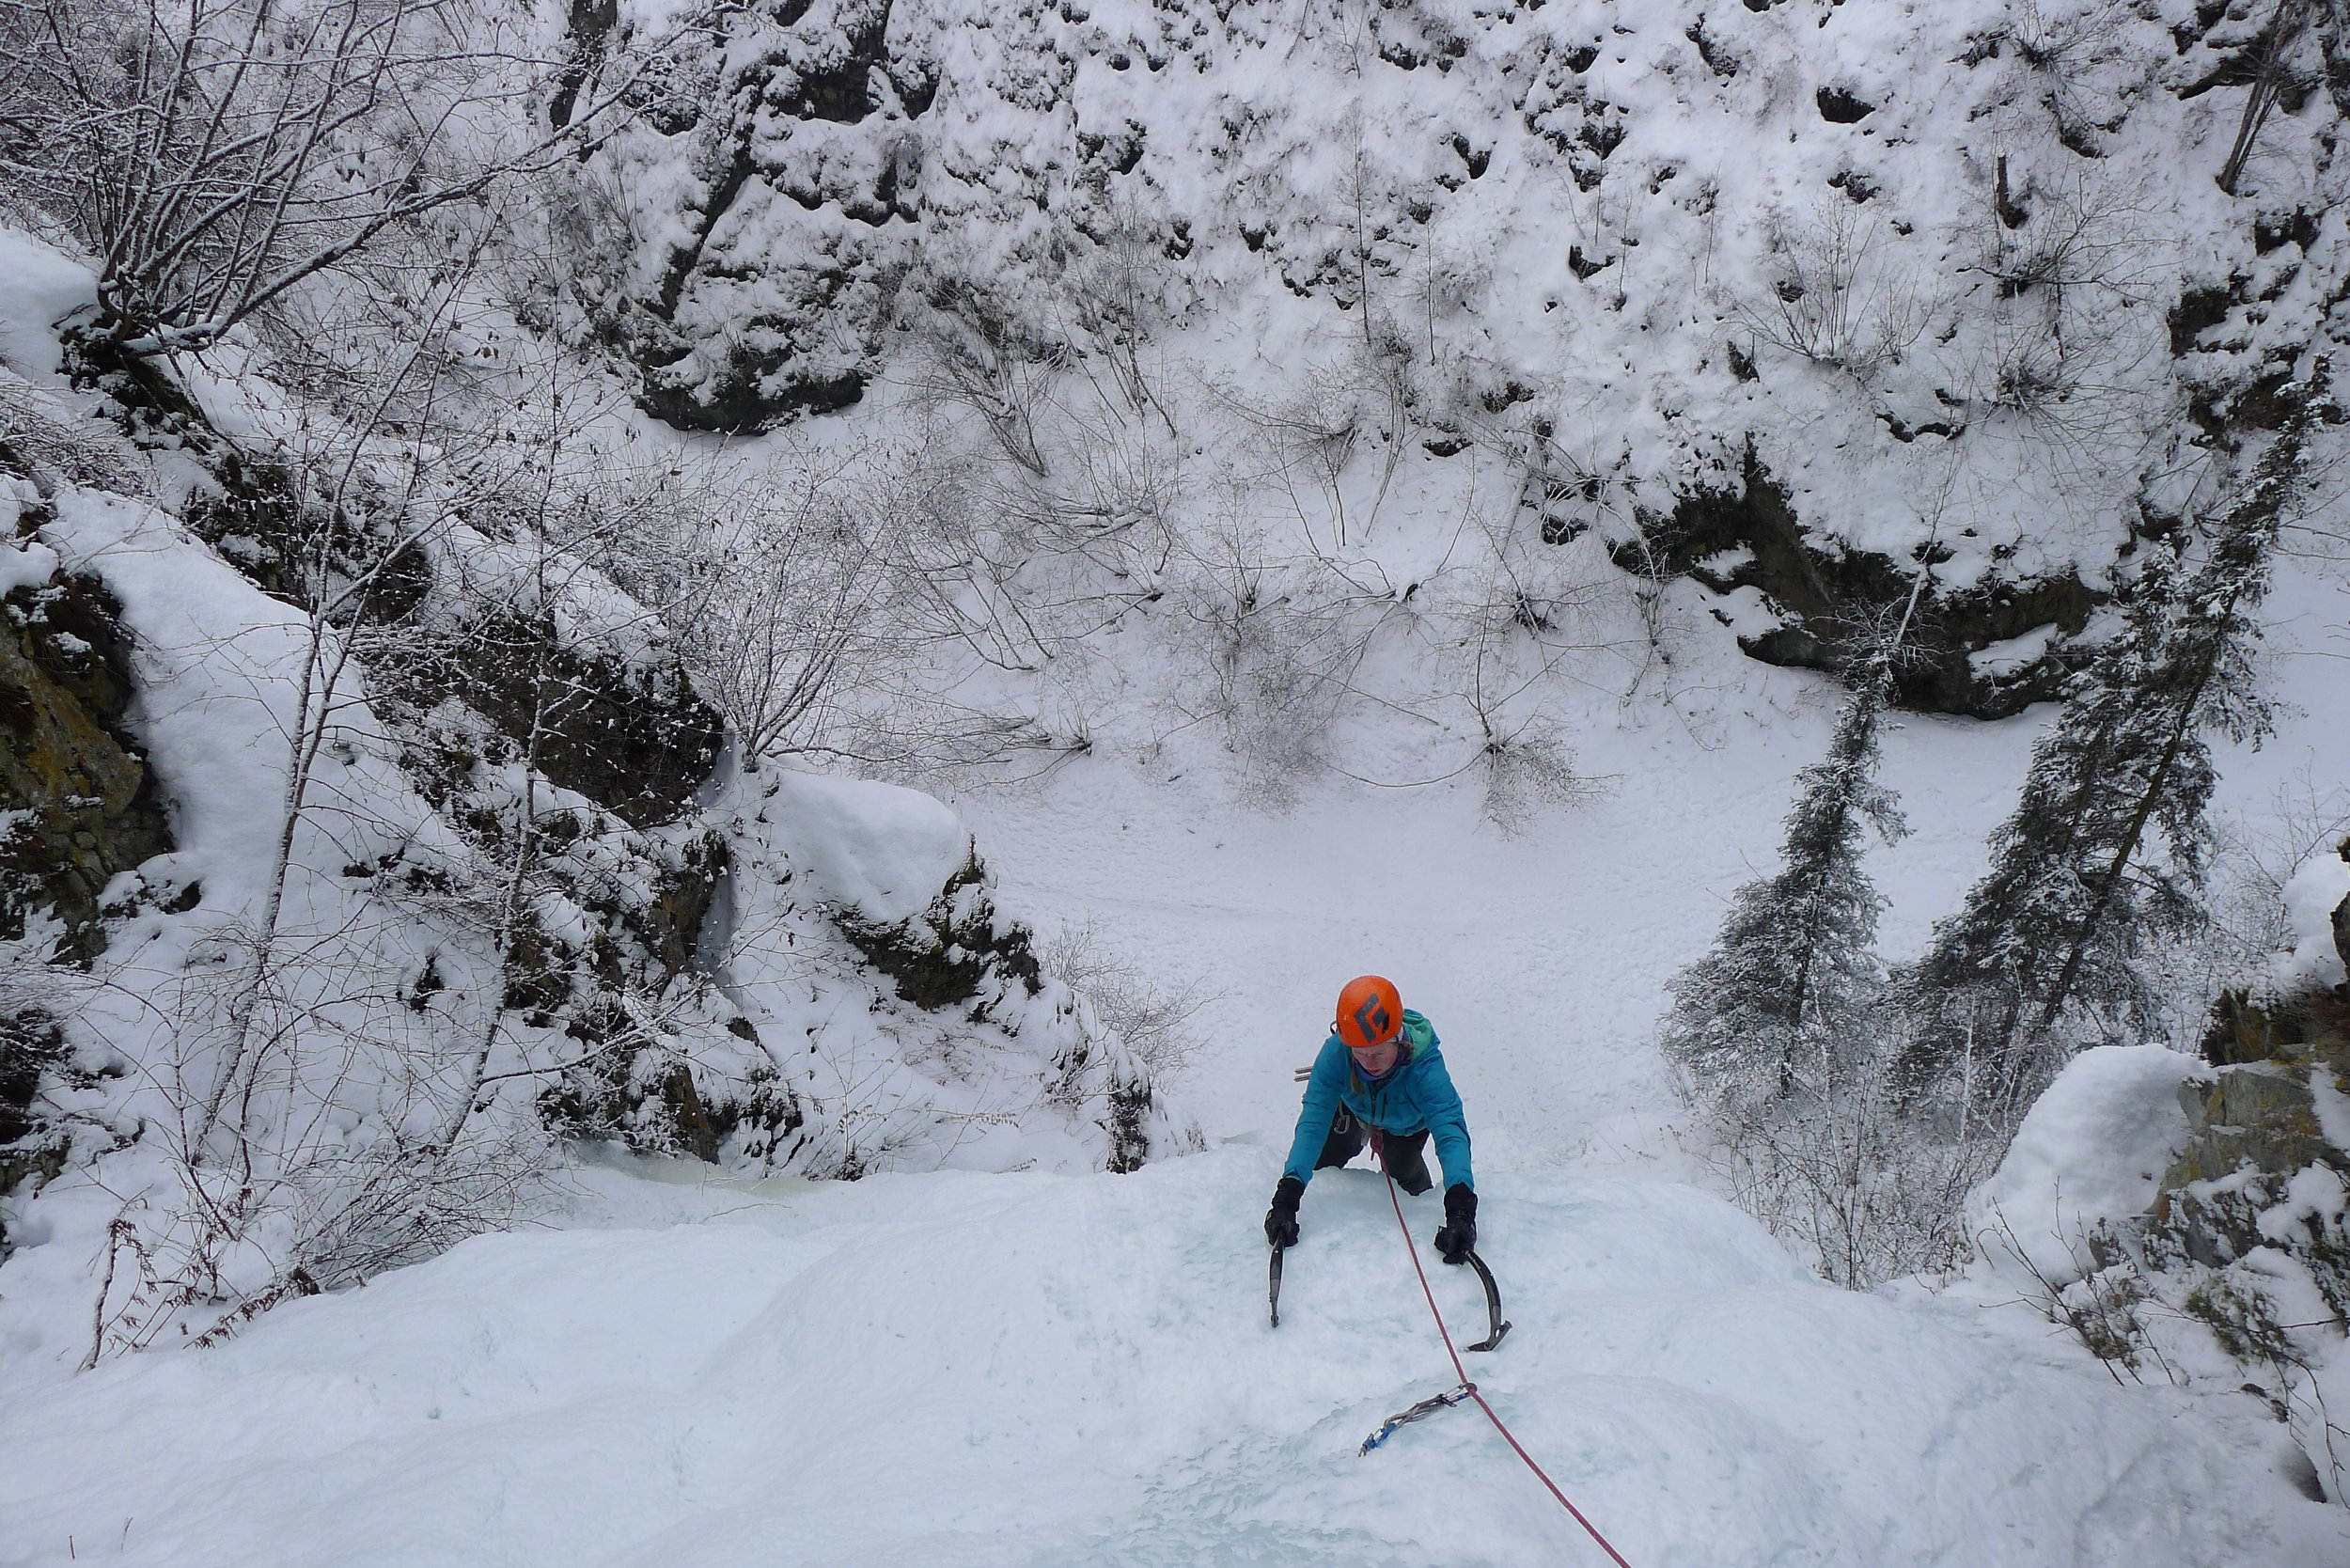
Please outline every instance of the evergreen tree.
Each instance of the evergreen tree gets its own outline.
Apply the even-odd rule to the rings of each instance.
[[[1871,658],[1841,712],[1827,758],[1800,774],[1797,798],[1786,820],[1781,870],[1738,888],[1713,950],[1680,973],[1670,986],[1675,1000],[1664,1026],[1664,1047],[1719,1103],[1753,1105],[1796,1093],[1813,1063],[1826,1069],[1856,1048],[1860,1021],[1882,978],[1873,944],[1882,900],[1865,874],[1859,859],[1871,827],[1889,840],[1905,831],[1890,792],[1877,784],[1878,723],[1890,684],[1890,656]]]
[[[1938,1090],[1954,1092],[1965,1107],[2007,1117],[2026,1106],[2063,1057],[2055,1030],[2068,1016],[2103,1034],[2151,1026],[2155,999],[2138,966],[2151,947],[2192,930],[2204,918],[2201,895],[2211,839],[2206,813],[2215,780],[2207,736],[2256,741],[2268,729],[2250,659],[2273,548],[2288,509],[2307,486],[2307,440],[2317,412],[2319,370],[2286,392],[2287,418],[2210,533],[2206,559],[2191,564],[2185,538],[2158,541],[2122,600],[2123,628],[2075,679],[2060,723],[2038,742],[2017,808],[1992,837],[1992,864],[1957,914],[1938,924],[1928,950],[1902,981],[1915,1025],[1898,1069],[1904,1092],[1913,1099]],[[2150,829],[2160,836],[2164,855],[2150,855]]]

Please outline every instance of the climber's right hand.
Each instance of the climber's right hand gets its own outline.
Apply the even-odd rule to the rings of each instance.
[[[1300,1235],[1296,1213],[1306,1185],[1294,1177],[1284,1176],[1278,1184],[1264,1221],[1264,1231],[1269,1245],[1276,1248],[1284,1248],[1296,1244]]]

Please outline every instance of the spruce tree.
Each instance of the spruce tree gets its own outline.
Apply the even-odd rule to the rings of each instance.
[[[2027,1105],[2064,1055],[2058,1026],[2072,1017],[2083,1037],[2141,1031],[2154,1023],[2154,996],[2138,965],[2150,949],[2198,926],[2211,834],[2205,814],[2216,779],[2207,739],[2215,733],[2257,743],[2269,724],[2250,665],[2274,544],[2289,508],[2307,486],[2307,442],[2324,367],[2286,391],[2287,417],[2210,532],[2205,558],[2190,562],[2186,537],[2152,541],[2145,563],[2121,598],[2123,626],[2074,681],[2059,723],[2038,742],[2017,808],[1991,838],[1992,863],[1957,915],[1938,923],[1928,950],[1902,980],[1914,1022],[1898,1074],[1910,1098],[1954,1089],[1966,1108],[2008,1117]],[[2160,837],[2163,855],[2151,854],[2150,832]]]
[[[1842,709],[1827,758],[1799,774],[1797,797],[1786,820],[1781,870],[1738,888],[1713,950],[1676,976],[1662,1044],[1716,1103],[1753,1105],[1797,1093],[1813,1063],[1827,1067],[1856,1047],[1860,1020],[1882,977],[1873,940],[1883,901],[1861,868],[1861,853],[1872,827],[1889,841],[1905,831],[1891,794],[1876,782],[1879,720],[1890,684],[1890,657],[1870,659]]]

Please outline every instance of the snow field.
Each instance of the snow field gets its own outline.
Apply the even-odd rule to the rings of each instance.
[[[1277,1332],[1264,1325],[1264,1257],[1254,1224],[1275,1164],[1265,1150],[1233,1145],[1122,1177],[943,1173],[822,1185],[777,1180],[671,1186],[603,1167],[577,1171],[580,1210],[638,1226],[488,1235],[355,1292],[287,1305],[218,1350],[118,1359],[78,1379],[20,1377],[0,1406],[0,1563],[458,1565],[726,1563],[793,1565],[1574,1563],[1601,1559],[1471,1407],[1408,1426],[1368,1459],[1355,1450],[1384,1416],[1451,1384],[1379,1183],[1369,1171],[1324,1172],[1308,1193]],[[1516,1329],[1471,1372],[1530,1450],[1638,1568],[1726,1563],[2321,1564],[2350,1551],[2350,1520],[2294,1498],[2287,1483],[2161,1402],[2031,1362],[1961,1321],[1817,1284],[1747,1218],[1697,1190],[1660,1183],[1497,1174],[1484,1201],[1486,1243]],[[1438,1297],[1458,1327],[1481,1324],[1474,1278],[1432,1264]],[[1433,1195],[1404,1204],[1421,1246],[1439,1219]]]
[[[1480,822],[1473,776],[1415,790],[1372,790],[1338,778],[1315,779],[1289,811],[1267,814],[1231,803],[1223,777],[1230,759],[1201,731],[1175,737],[1147,768],[1109,755],[1075,760],[1025,791],[971,790],[953,799],[999,884],[999,906],[1043,931],[1088,921],[1162,983],[1198,982],[1214,996],[1195,1021],[1199,1054],[1173,1089],[1211,1137],[1247,1134],[1286,1140],[1297,1104],[1290,1071],[1310,1060],[1339,986],[1357,972],[1387,973],[1442,1036],[1481,1153],[1498,1166],[1690,1175],[1672,1133],[1680,1109],[1653,1045],[1669,979],[1713,942],[1730,893],[1775,868],[1794,775],[1823,756],[1841,689],[1825,678],[1745,658],[1690,589],[1671,668],[1628,703],[1601,682],[1563,682],[1555,697],[1579,770],[1599,787],[1586,803],[1543,807],[1516,839]],[[2057,711],[2048,704],[1997,723],[1901,712],[1888,714],[1880,779],[1898,795],[1911,832],[1891,846],[1870,840],[1868,868],[1887,900],[1880,946],[1889,963],[1913,958],[1986,864],[1985,836],[2011,811],[2035,740]],[[2266,640],[2279,733],[2259,748],[2219,744],[2215,816],[2258,832],[2276,824],[2280,791],[2350,791],[2350,745],[2338,667],[2349,611],[2336,566],[2285,562],[2270,604],[2279,617]]]
[[[1325,1174],[1309,1196],[1278,1335],[1262,1328],[1263,1256],[1253,1236],[1275,1162],[1246,1145],[1120,1179],[945,1173],[822,1188],[716,1182],[695,1192],[585,1171],[584,1229],[489,1237],[336,1298],[289,1304],[223,1351],[131,1357],[65,1384],[96,1281],[25,1226],[8,1290],[46,1315],[0,1390],[0,1568],[102,1559],[170,1564],[1579,1563],[1600,1558],[1470,1409],[1409,1427],[1370,1460],[1353,1451],[1380,1418],[1449,1383],[1376,1182]],[[1819,1287],[1743,1218],[1687,1189],[1590,1178],[1614,1168],[1681,1173],[1670,1092],[1647,1044],[1667,979],[1712,938],[1723,894],[1771,865],[1790,777],[1820,752],[1833,688],[1740,660],[1684,589],[1684,664],[1626,702],[1619,687],[1558,697],[1582,764],[1610,793],[1508,842],[1476,824],[1474,786],[1393,792],[1320,786],[1280,819],[1230,808],[1206,745],[1146,782],[1123,761],[1075,761],[1031,798],[966,801],[1010,907],[1043,923],[1097,914],[1129,951],[1218,991],[1185,1091],[1213,1132],[1283,1136],[1330,995],[1363,967],[1391,972],[1446,1036],[1488,1174],[1485,1221],[1516,1331],[1479,1373],[1523,1438],[1636,1563],[2327,1564],[2350,1560],[2340,1514],[2306,1506],[2236,1433],[2164,1390],[2118,1390],[2087,1363],[1975,1331],[1966,1302],[1898,1307]],[[1464,359],[1438,390],[1536,381],[1574,460],[1648,496],[1734,465],[1744,431],[1826,536],[1898,554],[1935,518],[1959,583],[1998,545],[2027,568],[2101,567],[2154,416],[2054,447],[1990,410],[1964,447],[1887,435],[1879,415],[1940,419],[1924,368],[1872,388],[1764,347],[1762,383],[1726,377],[1716,349],[1766,288],[1771,225],[1808,234],[1843,208],[1829,174],[1867,175],[1880,284],[1938,295],[1975,257],[1991,158],[2072,170],[1992,78],[1948,66],[1987,10],[1765,12],[1712,4],[1649,17],[1590,67],[1593,107],[1628,136],[1596,194],[1514,131],[1373,295],[1406,319],[1453,274],[1491,306],[1427,319],[1429,360]],[[1301,50],[1238,48],[1198,75],[1078,68],[1087,123],[1149,125],[1150,205],[1195,218],[1214,270],[1163,375],[1170,390],[1228,382],[1268,408],[1348,375],[1355,319],[1295,304],[1231,243],[1237,208],[1279,221],[1277,246],[1308,268],[1367,162],[1404,197],[1454,167],[1449,134],[1515,123],[1497,90],[1532,17],[1506,9],[1466,34],[1484,71],[1383,76],[1370,97]],[[1889,953],[1911,951],[1980,865],[1982,834],[2006,811],[2038,718],[1992,726],[1905,719],[1886,758],[1919,834],[1880,856]],[[217,655],[149,692],[157,760],[182,796],[181,857],[217,911],[250,902],[261,710],[230,726]],[[2224,277],[2247,241],[2203,182],[2172,178],[2227,137],[2232,97],[2154,98],[2077,196],[2154,192],[2114,235],[2166,293],[2173,272]],[[1341,504],[1399,585],[1434,569],[1456,489],[1515,480],[1476,455],[1435,470],[1412,454],[1384,513],[1358,462]],[[1059,145],[979,90],[1011,28],[944,27],[952,163],[1015,175]],[[887,1055],[861,992],[842,1005],[739,954],[734,977],[767,1023],[840,1030],[843,1094]],[[215,594],[161,557],[131,612],[173,613],[171,646],[253,651],[286,629],[194,613],[253,596],[215,567]],[[872,912],[955,835],[911,807],[904,840],[815,870]],[[2323,784],[2350,779],[2334,666],[2306,661],[2288,675]],[[33,374],[54,368],[50,273],[0,286],[1,352]],[[940,190],[933,210],[974,239],[973,275],[1008,275],[1024,231]],[[1080,1159],[1067,1138],[1026,1127],[946,1142],[941,1160]],[[799,205],[777,199],[719,236],[713,254],[798,254]],[[1266,117],[1242,150],[1245,203],[1202,178],[1227,103]],[[1410,777],[1450,767],[1460,748],[1402,725],[1370,773]],[[2285,746],[2225,763],[2234,802],[2256,806],[2295,760]],[[1883,106],[1865,127],[1819,124],[1810,89],[1833,83]],[[1618,8],[1574,4],[1540,22],[1563,45],[1617,21]],[[323,928],[340,918],[329,879],[301,870],[297,914]],[[1745,63],[1726,87],[1686,28],[1703,19]],[[2306,322],[2317,265],[2246,355]],[[1464,1327],[1480,1321],[1473,1281],[1441,1270],[1441,1297]],[[2339,588],[2327,588],[2300,649],[2341,635]],[[2128,393],[2168,410],[2170,371],[2157,355]],[[2126,57],[2073,73],[2082,91],[2129,82]],[[745,301],[721,289],[685,304],[731,325]],[[141,959],[162,974],[186,952],[168,931]],[[2118,53],[2171,50],[2145,16]],[[1567,272],[1570,237],[1604,270]],[[1120,3],[1097,26],[1150,21]]]
[[[1652,1043],[1668,980],[1713,940],[1729,893],[1773,868],[1794,775],[1823,754],[1839,690],[1818,676],[1761,666],[1702,633],[1684,639],[1677,680],[1697,692],[1692,721],[1597,690],[1575,690],[1563,704],[1579,768],[1599,785],[1588,803],[1543,808],[1522,838],[1506,838],[1478,819],[1479,786],[1472,778],[1414,791],[1377,791],[1328,780],[1279,816],[1233,808],[1219,798],[1217,747],[1190,736],[1152,773],[1106,758],[1064,766],[1035,796],[975,791],[957,801],[1000,882],[1002,906],[1044,930],[1089,917],[1162,982],[1196,981],[1216,996],[1197,1019],[1200,1055],[1174,1088],[1212,1137],[1249,1132],[1286,1140],[1298,1105],[1291,1070],[1312,1059],[1340,986],[1362,971],[1387,974],[1443,1037],[1480,1153],[1512,1165],[1681,1171],[1668,1128],[1678,1105]],[[1888,950],[1913,949],[1982,867],[1983,835],[2008,809],[2044,713],[1995,723],[1896,714],[1888,737],[1887,782],[1904,792],[1914,836],[1874,855],[1873,870],[1896,907],[1887,917]]]

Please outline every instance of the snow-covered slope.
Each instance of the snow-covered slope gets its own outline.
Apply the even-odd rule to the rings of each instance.
[[[1449,1382],[1376,1186],[1354,1172],[1316,1183],[1278,1334],[1263,1327],[1258,1215],[1336,985],[1378,968],[1435,1020],[1468,1103],[1514,1334],[1481,1374],[1498,1407],[1634,1562],[2327,1564],[2350,1556],[2342,1512],[2308,1503],[2262,1405],[2117,1382],[1982,1272],[1949,1292],[1834,1293],[1711,1196],[1651,1035],[1667,978],[1705,946],[1727,891],[1766,867],[1792,776],[1819,757],[1836,694],[1836,639],[1917,595],[1931,658],[1885,748],[1917,835],[1873,856],[1898,958],[1965,889],[2079,635],[2133,541],[2213,501],[2294,356],[2326,337],[2346,274],[2327,33],[2302,35],[2237,196],[2217,190],[2266,8],[1729,0],[1217,4],[841,0],[701,9],[634,1],[540,10],[582,70],[664,39],[627,124],[493,213],[483,284],[431,341],[464,360],[462,412],[435,428],[591,469],[589,521],[635,477],[732,475],[807,500],[754,516],[855,550],[894,541],[874,661],[776,742],[928,779],[953,807],[885,784],[748,766],[590,527],[556,541],[513,497],[435,510],[422,600],[383,616],[315,748],[320,793],[273,879],[301,663],[342,635],[293,608],[267,542],[205,510],[235,491],[203,425],[269,451],[312,418],[244,337],[174,362],[190,411],[127,407],[61,377],[54,324],[89,294],[86,270],[13,238],[0,254],[1,411],[27,463],[13,572],[79,568],[120,601],[142,697],[118,727],[169,808],[170,855],[130,856],[99,916],[114,944],[70,997],[46,1104],[70,1130],[0,1213],[0,1563],[954,1562],[1533,1562],[1590,1550],[1470,1411],[1354,1455],[1377,1419]],[[320,1281],[284,1227],[173,1254],[196,1206],[187,1111],[237,1081],[240,1153],[298,1128],[301,1181],[414,1155],[454,1119],[573,1168],[565,1203],[480,1208]],[[2272,600],[2278,742],[2223,757],[2223,806],[2264,829],[2278,785],[2350,782],[2337,544],[2320,535]],[[1183,1093],[1209,1150],[1113,1029],[1040,965],[1020,923],[1084,928],[1152,980],[1200,988]],[[512,696],[605,683],[666,703],[683,741],[634,770],[561,760],[631,719],[611,695],[553,745]],[[221,1070],[261,907],[284,886],[270,1051]],[[566,1132],[715,1155],[708,1167],[607,1166]],[[930,725],[1002,740],[1016,766],[975,768]],[[509,611],[563,637],[496,645]],[[227,1310],[227,1343],[170,1348]]]
[[[1480,784],[1473,776],[1406,792],[1329,779],[1282,816],[1233,808],[1217,781],[1228,760],[1209,740],[1177,741],[1148,769],[1106,758],[1078,759],[1026,791],[972,791],[961,797],[982,848],[1002,872],[1005,906],[1045,929],[1090,920],[1172,979],[1196,979],[1214,996],[1199,1017],[1202,1049],[1181,1089],[1211,1135],[1284,1135],[1294,1109],[1289,1070],[1308,1060],[1338,987],[1355,972],[1387,972],[1435,1022],[1480,1127],[1508,1138],[1509,1159],[1538,1163],[1624,1160],[1670,1169],[1672,1144],[1655,1134],[1678,1108],[1653,1044],[1668,979],[1711,943],[1727,896],[1770,867],[1794,774],[1825,751],[1837,688],[1823,678],[1740,659],[1727,633],[1693,615],[1667,701],[1618,702],[1610,691],[1574,691],[1559,704],[1579,762],[1600,787],[1583,803],[1544,807],[1514,839],[1480,819]],[[1992,723],[1919,714],[1896,716],[1886,737],[1885,782],[1899,793],[1913,834],[1870,853],[1871,872],[1890,902],[1882,936],[1888,959],[1911,958],[1983,867],[1983,837],[2011,808],[2031,745],[2051,709]],[[2350,773],[2338,657],[2350,607],[2331,566],[2287,574],[2268,646],[2281,733],[2259,749],[2224,747],[2217,812],[2248,833],[2270,833],[2296,792],[2334,793]],[[2201,1018],[2178,1019],[2179,1044],[2191,1045]]]
[[[808,411],[982,398],[1026,463],[1063,489],[1085,481],[1056,455],[1039,406],[1110,383],[1150,421],[1242,484],[1218,422],[1320,432],[1446,498],[1423,510],[1459,512],[1462,483],[1553,541],[1594,528],[1618,551],[1770,594],[1741,630],[1771,658],[1821,659],[1800,623],[1901,597],[1921,550],[1936,564],[1935,672],[1904,678],[1919,702],[1993,713],[2053,690],[2047,625],[2078,634],[2130,536],[2199,504],[2200,447],[2271,417],[2260,402],[2335,310],[2344,273],[2319,28],[2293,32],[2277,58],[2295,87],[2260,127],[2233,195],[2218,187],[2267,37],[2265,13],[2186,4],[1752,5],[1734,0],[1260,4],[870,5],[846,0],[671,38],[666,5],[624,5],[572,32],[583,55],[662,38],[669,96],[583,171],[581,204],[628,213],[629,246],[606,268],[583,259],[562,305],[636,361],[645,406],[685,429],[760,430]]]
[[[583,1171],[593,1211],[628,1227],[485,1237],[343,1299],[291,1304],[220,1352],[135,1358],[14,1394],[0,1410],[0,1561],[350,1565],[648,1564],[689,1558],[756,1565],[1513,1563],[1601,1559],[1470,1406],[1407,1427],[1368,1458],[1355,1449],[1386,1415],[1451,1384],[1379,1184],[1363,1172],[1325,1176],[1309,1193],[1277,1331],[1267,1328],[1252,1211],[1276,1164],[1266,1152],[1233,1148],[1118,1178],[938,1175],[816,1186]],[[2118,1389],[2094,1367],[2048,1365],[1994,1312],[1898,1306],[1818,1284],[1734,1210],[1683,1186],[1549,1176],[1496,1182],[1485,1213],[1515,1329],[1472,1375],[1565,1490],[1638,1568],[1729,1563],[2311,1568],[2350,1554],[2350,1519],[2302,1500],[2266,1465],[2250,1416],[2232,1430],[2184,1419],[2174,1397]],[[1481,1310],[1465,1270],[1434,1281],[1456,1325]],[[1405,1205],[1424,1247],[1434,1202]]]
[[[280,387],[191,363],[139,414],[133,385],[70,378],[58,365],[58,319],[88,306],[91,274],[13,231],[0,252],[23,264],[0,380],[0,518],[8,527],[10,650],[5,1041],[0,1318],[24,1333],[18,1280],[77,1278],[96,1262],[93,1356],[229,1326],[282,1296],[352,1283],[531,1212],[558,1137],[612,1137],[758,1168],[851,1176],[878,1168],[1120,1168],[1196,1142],[1131,1054],[1030,951],[1027,933],[996,915],[966,828],[939,802],[886,784],[746,770],[638,604],[574,553],[551,572],[548,534],[414,494],[354,528],[348,513],[283,503],[295,456]],[[374,575],[311,570],[395,515]],[[352,580],[403,582],[391,615],[353,611]],[[386,454],[359,437],[347,456],[380,476]],[[126,437],[146,417],[174,426],[169,440]]]

